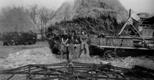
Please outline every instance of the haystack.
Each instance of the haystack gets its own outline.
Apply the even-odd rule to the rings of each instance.
[[[103,32],[107,34],[108,33],[112,33],[117,32],[118,29],[121,29],[122,25],[122,23],[126,21],[128,17],[127,11],[125,9],[118,0],[75,0],[74,3],[74,5],[72,5],[68,3],[64,3],[56,12],[56,14],[51,21],[52,25],[56,23],[56,25],[63,27],[70,28],[68,29],[72,28],[78,30],[87,30],[89,32],[94,32],[98,33],[102,31]],[[76,29],[77,28],[79,29]]]

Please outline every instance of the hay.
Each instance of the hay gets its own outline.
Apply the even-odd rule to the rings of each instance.
[[[57,10],[55,14],[56,14],[53,18],[48,24],[51,24],[56,26],[65,27],[69,29],[72,28],[75,30],[79,29],[79,31],[82,30],[87,30],[87,32],[95,33],[97,32],[99,33],[101,31],[108,33],[112,32],[113,33],[115,29],[121,29],[123,22],[125,22],[128,17],[128,13],[118,0],[75,0],[74,5],[64,3],[64,5],[63,5]]]
[[[132,68],[136,65],[144,67],[150,69],[154,70],[154,61],[150,59],[143,57],[128,57],[123,59],[118,59],[110,61],[109,61],[112,65],[125,68]]]

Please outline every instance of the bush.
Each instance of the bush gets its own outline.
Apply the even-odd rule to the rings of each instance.
[[[35,44],[36,42],[37,37],[35,33],[29,32],[25,33],[27,32],[7,32],[9,33],[4,33],[2,37],[3,44],[4,46],[15,45],[24,45]]]

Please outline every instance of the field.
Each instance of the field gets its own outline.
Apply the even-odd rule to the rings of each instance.
[[[29,45],[11,46],[0,46],[0,70],[15,68],[23,66],[30,64],[50,64],[59,63],[67,60],[57,58],[57,56],[51,53],[51,52],[48,46],[48,42],[44,41],[45,42],[38,42],[34,45]],[[146,68],[153,69],[154,71],[154,61],[147,58],[143,56],[144,57],[131,57],[119,58],[112,60],[105,60],[100,57],[96,56],[92,57],[88,57],[83,55],[78,59],[73,59],[76,61],[84,63],[93,63],[97,64],[102,63],[106,64],[109,63],[114,66],[116,66],[129,69],[134,67],[134,65],[138,65]],[[13,80],[26,80],[22,78],[24,77],[22,76],[17,76],[12,79]],[[0,80],[5,80],[6,75],[0,75]],[[141,80],[139,79],[134,79],[137,80]]]
[[[36,44],[32,45],[25,45],[11,46],[4,46],[0,45],[0,58],[6,58],[10,53],[14,53],[22,50],[31,49],[44,47],[48,47],[48,42],[44,41],[45,42],[41,41],[38,41]],[[1,42],[0,41],[0,43],[1,43]]]
[[[47,41],[38,41],[36,44],[32,45],[26,45],[10,46],[0,46],[0,62],[3,64],[0,64],[0,66],[4,64],[2,63],[7,61],[8,63],[4,63],[8,65],[12,65],[16,64],[16,67],[23,65],[27,65],[29,62],[29,64],[33,63],[37,63],[39,64],[38,60],[39,61],[38,57],[50,58],[57,59],[57,58],[58,57],[51,53],[51,52],[48,46],[49,46]],[[129,57],[129,56],[124,58],[120,58],[112,60],[107,60],[107,61],[99,57],[94,57],[96,56],[89,58],[88,58],[83,55],[84,56],[80,56],[82,57],[78,59],[74,59],[80,62],[89,63],[96,63],[105,62],[109,62],[116,66],[127,68],[131,68],[134,65],[139,65],[150,68],[154,69],[154,63],[152,58],[147,58],[143,56],[141,57]],[[43,63],[51,62],[49,60],[51,59],[46,59],[48,60],[41,60],[42,64]],[[10,61],[13,61],[14,59],[14,64],[13,62],[9,63]],[[27,60],[28,58],[28,62]],[[51,57],[48,57],[49,56]],[[45,62],[46,61],[48,62]],[[51,63],[52,65],[52,62]]]

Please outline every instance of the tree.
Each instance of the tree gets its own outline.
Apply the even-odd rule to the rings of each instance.
[[[35,5],[31,7],[29,11],[31,18],[36,26],[38,30],[42,37],[43,40],[45,38],[45,34],[48,22],[51,18],[53,14],[53,11],[48,9],[44,7],[39,8],[37,5]]]
[[[29,15],[29,13],[22,7],[7,7],[3,9],[2,10],[1,14],[2,13],[1,15],[3,16],[0,16],[0,31],[1,33],[10,32],[22,32],[35,31],[35,27],[33,26],[35,26]]]
[[[50,19],[50,14],[49,10],[48,10],[45,8],[41,8],[40,10],[39,8],[39,12],[40,26],[40,30],[43,40],[45,38],[45,34],[47,26],[46,26],[48,22]]]

